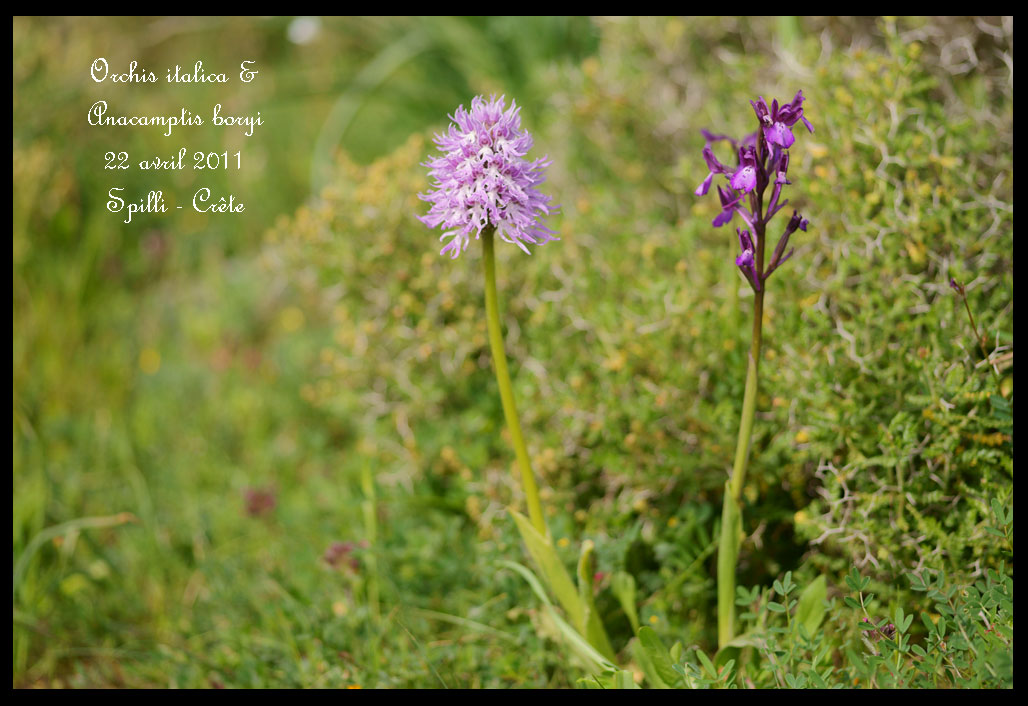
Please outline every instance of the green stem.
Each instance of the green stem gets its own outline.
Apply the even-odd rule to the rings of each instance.
[[[748,459],[755,415],[758,383],[758,362],[760,358],[763,299],[763,290],[755,294],[754,311],[753,339],[748,357],[747,376],[734,465],[730,481],[727,485],[727,496],[724,501],[739,506]],[[731,557],[731,561],[718,562],[718,624],[719,646],[723,647],[734,638],[735,606],[735,581],[736,557]],[[723,521],[721,527],[722,547],[732,545],[726,533],[738,531],[738,523]]]
[[[738,540],[730,537],[729,533],[738,531],[741,526],[741,509],[740,502],[749,454],[755,413],[758,387],[758,369],[761,349],[764,291],[763,273],[765,238],[765,225],[760,215],[762,211],[762,194],[757,194],[754,211],[758,216],[754,229],[757,251],[755,259],[757,282],[761,283],[760,291],[755,291],[751,348],[749,353],[742,414],[732,475],[726,487],[725,510],[721,527],[721,548],[734,547],[733,556],[719,557],[717,577],[718,583],[718,626],[719,646],[723,647],[734,638],[735,608],[735,576],[738,554]],[[727,508],[730,502],[734,506],[730,513]],[[736,520],[731,522],[723,521],[730,517]]]
[[[516,408],[506,358],[500,322],[495,276],[494,231],[491,226],[482,231],[486,308],[490,345],[505,418],[511,437],[521,474],[522,484],[528,506],[530,520],[537,531],[545,537],[548,533],[544,519],[538,490],[531,467]]]
[[[984,355],[988,358],[988,354],[983,339],[980,334],[967,300],[966,295],[963,295],[963,301],[976,339]]]
[[[753,330],[751,348],[749,355],[747,376],[744,396],[742,417],[740,425],[735,458],[730,484],[732,495],[737,503],[740,499],[747,466],[752,431],[755,414],[758,379],[758,371],[762,339],[762,318],[764,291],[755,294]]]
[[[975,337],[992,373],[999,379],[999,373],[991,363],[987,349],[985,340],[980,334],[975,321],[965,294],[961,294]]]
[[[380,621],[378,569],[377,564],[377,505],[374,481],[369,460],[364,460],[361,477],[363,494],[362,509],[364,517],[365,532],[369,545],[369,551],[367,555],[366,590],[368,602],[373,622],[377,626]]]

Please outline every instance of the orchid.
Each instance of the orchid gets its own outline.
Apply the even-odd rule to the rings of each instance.
[[[789,203],[780,199],[783,188],[792,183],[788,177],[790,158],[788,150],[796,140],[790,128],[801,120],[812,133],[813,127],[803,114],[803,94],[799,90],[792,102],[780,106],[775,99],[769,107],[763,97],[751,102],[760,125],[758,132],[752,133],[737,141],[726,135],[717,135],[707,130],[701,131],[706,141],[702,154],[708,168],[708,174],[696,190],[695,195],[706,195],[716,175],[723,175],[727,180],[727,186],[717,185],[721,211],[711,222],[714,227],[726,226],[737,213],[747,226],[746,239],[753,239],[752,258],[746,255],[747,248],[743,247],[737,263],[754,291],[760,291],[768,276],[791,256],[792,251],[782,256],[790,235],[798,229],[805,231],[809,222],[795,211],[780,239],[767,269],[763,269],[764,235],[768,222]],[[733,168],[723,164],[714,153],[713,144],[720,141],[728,141],[737,155],[737,163]],[[772,186],[770,198],[765,201],[764,194],[768,186]]]
[[[435,189],[419,197],[433,204],[427,214],[418,218],[430,228],[441,226],[444,230],[441,240],[448,241],[440,252],[456,259],[469,245],[472,233],[482,241],[485,310],[489,341],[500,399],[520,476],[528,518],[513,508],[508,509],[541,575],[570,618],[574,630],[606,659],[614,660],[614,652],[593,601],[591,572],[592,542],[583,543],[577,591],[559,556],[545,520],[540,491],[533,470],[519,419],[504,346],[496,279],[495,235],[529,253],[527,245],[539,245],[558,239],[542,220],[557,210],[537,188],[544,182],[543,171],[550,163],[545,157],[530,161],[524,158],[533,145],[531,134],[521,129],[519,109],[513,101],[508,109],[503,97],[486,100],[480,96],[472,99],[470,112],[460,106],[451,117],[454,123],[445,134],[436,136],[435,143],[444,153],[425,162]]]
[[[759,120],[770,152],[772,144],[788,149],[796,141],[791,128],[797,121],[802,120],[809,131],[813,133],[814,129],[803,115],[802,103],[804,99],[802,91],[798,91],[792,102],[780,107],[776,98],[769,108],[763,97],[759,97],[757,101],[750,101]]]
[[[530,161],[524,158],[533,145],[532,134],[521,128],[520,109],[513,100],[507,109],[504,97],[485,99],[479,95],[472,100],[470,112],[462,105],[454,112],[448,132],[436,136],[435,143],[443,153],[424,163],[434,180],[434,189],[418,197],[433,204],[428,213],[417,218],[433,229],[442,225],[444,232],[439,240],[449,240],[440,252],[455,259],[467,249],[472,231],[479,239],[485,227],[491,228],[505,241],[516,245],[526,253],[530,252],[525,244],[540,244],[559,239],[541,220],[555,209],[550,204],[551,199],[537,189],[545,180],[542,172],[551,163],[545,157]]]
[[[773,217],[789,203],[780,199],[784,187],[791,184],[788,175],[790,156],[788,150],[796,142],[791,127],[801,120],[812,133],[813,127],[803,114],[803,96],[800,90],[791,102],[781,105],[774,99],[769,107],[763,97],[751,102],[758,121],[758,131],[736,141],[729,137],[702,130],[706,142],[702,154],[709,172],[695,192],[698,196],[707,194],[716,174],[725,177],[727,185],[717,185],[721,211],[711,222],[714,227],[726,226],[738,213],[747,229],[736,229],[740,252],[734,262],[754,291],[753,333],[748,363],[742,414],[732,474],[725,488],[718,561],[718,608],[719,642],[723,648],[732,641],[734,634],[735,573],[741,530],[740,501],[749,453],[756,406],[764,298],[768,277],[793,255],[794,249],[786,251],[791,235],[798,230],[806,231],[810,222],[795,210],[779,237],[769,262],[765,265],[768,226]],[[734,167],[726,166],[714,155],[713,144],[728,141],[738,158]],[[765,194],[770,185],[771,193],[765,202]]]

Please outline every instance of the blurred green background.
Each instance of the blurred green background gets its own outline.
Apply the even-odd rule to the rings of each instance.
[[[740,585],[767,583],[782,571],[826,573],[832,586],[853,564],[876,577],[881,604],[919,608],[898,576],[920,566],[970,575],[1012,560],[1012,547],[987,538],[990,499],[1012,503],[1012,19],[492,18],[14,18],[13,239],[13,682],[15,686],[569,686],[580,674],[522,580],[496,563],[523,555],[504,508],[519,501],[486,344],[476,249],[455,263],[438,256],[437,236],[415,219],[429,184],[422,163],[453,110],[479,93],[516,98],[539,155],[553,157],[546,189],[563,208],[551,223],[563,239],[532,252],[500,249],[499,283],[518,402],[558,544],[572,561],[583,538],[596,540],[600,571],[628,570],[640,586],[643,619],[667,636],[708,647],[715,642],[713,537],[741,407],[749,293],[734,266],[735,237],[709,226],[717,198],[692,195],[705,175],[700,127],[740,135],[752,129],[755,95],[788,100],[802,87],[815,135],[797,134],[790,196],[812,223],[791,261],[772,279]],[[236,128],[89,127],[86,112],[101,97],[115,114],[207,113],[218,102],[231,114],[260,114],[265,123],[249,138]],[[169,155],[178,150],[242,153],[242,170],[116,173],[103,168],[105,151],[128,151],[131,161]],[[140,198],[156,188],[183,211],[125,218],[104,208],[112,185]],[[95,84],[88,68],[101,55],[120,72],[134,59],[161,79],[157,84]],[[967,282],[969,303],[1001,363],[990,376],[948,277]],[[242,214],[205,217],[187,207],[201,185],[246,203]],[[197,62],[231,77],[226,85],[166,84],[164,72]],[[598,603],[617,649],[630,637],[628,622],[602,580]],[[256,60],[260,78],[245,87],[235,78],[242,60]]]

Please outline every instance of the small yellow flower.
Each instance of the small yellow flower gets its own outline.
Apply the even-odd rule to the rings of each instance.
[[[818,143],[809,143],[806,148],[814,158],[819,159],[826,156],[829,151],[826,146]]]
[[[146,374],[151,375],[156,373],[160,369],[161,361],[160,353],[155,349],[151,347],[147,347],[142,350],[139,357],[139,368]]]
[[[290,333],[297,331],[305,324],[305,317],[303,311],[293,305],[286,308],[281,312],[279,322],[281,327],[285,332]]]
[[[609,370],[616,371],[623,369],[627,361],[627,357],[624,352],[618,351],[616,354],[607,359],[604,363],[604,367]]]
[[[594,57],[589,57],[584,60],[581,67],[583,72],[587,77],[592,78],[597,74],[600,68],[600,61]]]

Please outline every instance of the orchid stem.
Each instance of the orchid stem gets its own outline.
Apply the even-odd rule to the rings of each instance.
[[[741,510],[740,503],[750,449],[758,388],[758,370],[761,350],[763,309],[765,286],[764,276],[765,234],[766,225],[762,213],[762,193],[756,193],[754,211],[757,215],[754,224],[754,233],[757,249],[755,260],[756,280],[761,288],[755,290],[751,347],[748,357],[746,382],[734,464],[727,490],[729,497],[724,502],[731,502],[738,508],[736,512],[741,524]],[[734,638],[735,616],[735,574],[738,558],[737,554],[731,561],[719,561],[717,574],[718,590],[718,627],[719,645],[722,649]],[[730,546],[728,533],[738,530],[736,522],[721,522],[721,547]],[[729,516],[726,510],[723,517]]]
[[[757,381],[762,338],[762,318],[764,291],[756,292],[754,304],[753,334],[749,358],[752,363],[748,365],[748,370],[744,395],[743,408],[730,487],[733,498],[738,502],[740,499],[746,472],[756,405]]]
[[[500,321],[495,275],[494,228],[490,226],[482,231],[486,310],[490,344],[503,410],[520,470],[523,490],[526,497],[530,519],[535,529],[545,537],[548,533],[544,519],[538,489],[531,467],[516,408],[505,352]]]
[[[728,489],[731,499],[736,505],[740,503],[749,454],[755,415],[758,384],[758,363],[760,358],[763,297],[763,290],[755,294],[754,309],[753,338],[748,358],[747,375],[735,459]],[[736,562],[732,562],[730,566],[726,563],[718,565],[718,624],[719,646],[723,647],[734,638],[735,606],[735,578]],[[736,524],[722,522],[722,546],[727,546],[726,533],[736,531]]]

